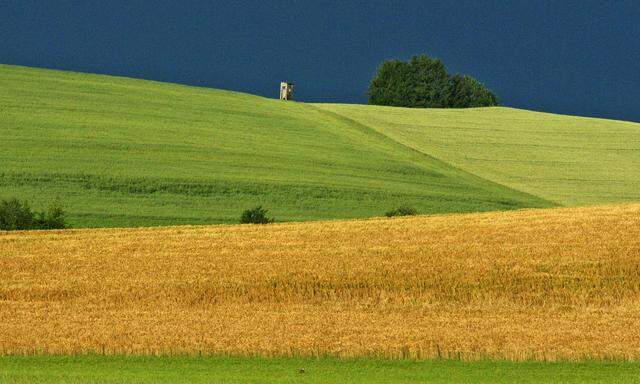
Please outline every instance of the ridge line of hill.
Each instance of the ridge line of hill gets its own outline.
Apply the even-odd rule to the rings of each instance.
[[[52,68],[36,66],[29,66],[13,64],[8,64],[0,62],[0,70],[4,68],[38,72],[46,72],[50,74],[57,74],[72,75],[92,78],[93,81],[110,79],[118,81],[138,82],[161,86],[166,85],[180,88],[181,87],[197,91],[214,92],[221,92],[239,95],[244,95],[264,99],[270,99],[263,96],[235,90],[220,88],[214,88],[210,86],[189,84],[172,81],[167,81],[136,77],[130,75],[114,74],[100,73]],[[100,77],[105,78],[100,80]]]
[[[428,153],[424,152],[417,148],[400,142],[372,127],[364,124],[337,112],[333,111],[329,111],[318,107],[316,104],[323,104],[321,103],[302,103],[306,106],[321,113],[339,120],[346,124],[358,129],[361,131],[374,136],[378,138],[430,159],[430,160],[439,162],[445,166],[463,175],[480,180],[486,183],[495,185],[503,188],[538,200],[542,203],[546,203],[551,207],[562,207],[563,205],[557,202],[520,190],[508,186],[482,177],[473,173],[466,171]]]

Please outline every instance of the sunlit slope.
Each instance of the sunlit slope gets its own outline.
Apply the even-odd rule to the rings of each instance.
[[[434,358],[578,359],[640,359],[640,204],[528,210],[389,219],[275,224],[271,225],[193,226],[125,229],[90,229],[30,232],[0,232],[0,355],[29,353],[80,354],[88,353],[141,354],[323,355]]]
[[[57,198],[69,214],[72,226],[129,226],[162,224],[235,222],[243,210],[262,203],[280,220],[328,219],[375,216],[403,204],[415,207],[422,213],[478,211],[550,206],[546,201],[482,179],[408,148],[367,127],[310,105],[269,99],[238,93],[139,80],[10,66],[0,66],[0,197],[16,196],[30,201],[38,209]]]
[[[461,110],[415,109],[354,105],[320,104],[319,108],[337,113],[373,128],[395,140],[479,176],[563,205],[572,205],[640,200],[640,124],[627,122],[559,115],[498,107]]]

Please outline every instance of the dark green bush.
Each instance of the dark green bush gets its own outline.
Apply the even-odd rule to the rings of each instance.
[[[406,107],[431,108],[462,108],[498,105],[496,96],[481,83],[469,76],[456,75],[450,76],[441,60],[431,58],[425,55],[413,56],[410,61],[392,60],[383,62],[371,83],[367,94],[370,104]]]
[[[5,230],[9,231],[14,230],[47,229],[62,229],[67,227],[63,210],[59,206],[55,205],[51,207],[45,212],[33,212],[27,202],[21,202],[15,198],[0,201],[0,230]]]
[[[46,212],[39,212],[37,218],[36,222],[40,229],[63,229],[67,227],[64,211],[63,212],[62,208],[56,205],[52,205]]]
[[[407,206],[403,206],[389,211],[384,214],[388,217],[406,216],[410,216],[417,215],[417,211],[413,208]]]
[[[0,230],[12,230],[29,229],[33,228],[34,222],[34,215],[29,206],[26,202],[22,203],[14,198],[12,199],[0,201]]]
[[[264,209],[260,206],[251,209],[245,210],[242,214],[240,221],[241,224],[268,224],[274,222],[274,219],[267,216],[268,211]]]

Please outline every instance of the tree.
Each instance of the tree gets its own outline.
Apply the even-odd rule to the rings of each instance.
[[[411,107],[436,108],[442,108],[447,107],[449,91],[449,78],[445,67],[441,60],[437,59],[432,59],[424,55],[413,57],[410,62],[410,75],[412,78],[406,83],[410,88],[411,98],[409,103]]]
[[[383,63],[379,69],[378,74],[372,81],[369,91],[369,103],[379,105],[409,106],[410,75],[411,69],[410,64],[399,60],[391,60]]]
[[[497,100],[494,94],[472,77],[459,75],[449,76],[443,62],[438,59],[433,59],[425,55],[413,56],[408,62],[397,60],[390,60],[382,63],[367,92],[370,104],[406,107],[433,108],[461,108],[497,105]]]
[[[494,106],[498,104],[496,96],[481,83],[475,79],[469,76],[456,75],[451,77],[450,84],[450,89],[449,106],[452,108],[464,108],[488,106]]]

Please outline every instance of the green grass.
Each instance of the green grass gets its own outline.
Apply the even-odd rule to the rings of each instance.
[[[411,109],[371,106],[328,104],[319,104],[319,108],[346,116],[354,121],[372,128],[398,142],[488,180],[516,189],[564,206],[635,201],[640,200],[640,124],[636,123],[542,113],[501,107],[458,110],[426,109]]]
[[[552,115],[502,108],[463,110],[422,110],[354,105],[310,104],[280,101],[240,93],[123,78],[0,65],[0,198],[15,196],[30,201],[35,209],[43,209],[55,199],[67,210],[72,227],[85,227],[220,223],[237,222],[242,211],[262,204],[279,221],[372,217],[401,206],[411,206],[421,214],[499,210],[638,200],[640,195],[640,124]]]
[[[640,363],[594,362],[571,363],[482,361],[478,362],[443,361],[401,361],[360,359],[356,360],[283,358],[212,358],[162,357],[36,356],[32,357],[0,357],[0,382],[5,383],[203,383],[247,384],[252,383],[321,383],[325,384],[338,383],[548,383],[637,383],[640,376]]]
[[[0,65],[0,132],[0,197],[16,196],[30,201],[39,210],[55,199],[68,211],[72,226],[124,226],[236,222],[243,210],[261,204],[280,220],[355,218],[377,216],[400,205],[410,205],[424,213],[480,211],[552,206],[547,201],[483,179],[402,145],[370,128],[308,104],[287,102],[238,93],[131,79]]]

